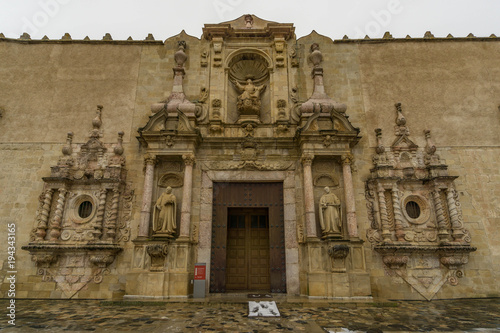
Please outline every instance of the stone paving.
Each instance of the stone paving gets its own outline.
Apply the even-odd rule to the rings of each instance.
[[[122,301],[116,302],[88,300],[16,300],[16,326],[9,325],[6,319],[8,300],[0,300],[0,307],[5,313],[0,323],[1,332],[150,332],[313,332],[486,332],[500,332],[500,299],[477,299],[425,301],[393,301],[374,303],[345,303],[321,301],[275,299],[281,314],[279,318],[248,318],[248,302],[241,300],[209,300],[198,302],[190,300],[185,302],[154,302]]]

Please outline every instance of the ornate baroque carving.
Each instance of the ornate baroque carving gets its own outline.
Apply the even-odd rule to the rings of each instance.
[[[453,184],[456,177],[448,175],[447,168],[436,153],[437,149],[430,139],[430,131],[424,131],[426,139],[426,147],[421,149],[409,139],[410,131],[402,111],[401,103],[396,103],[395,133],[396,139],[387,150],[382,141],[382,130],[376,129],[377,144],[373,161],[375,166],[371,171],[371,176],[366,185],[366,195],[370,227],[367,231],[367,238],[374,245],[374,249],[382,255],[383,261],[391,273],[399,276],[427,299],[431,299],[439,290],[444,283],[448,282],[452,285],[458,284],[458,278],[463,275],[462,269],[468,260],[469,253],[477,249],[469,245],[470,236],[463,226],[463,219],[459,210],[460,204]],[[434,263],[424,265],[419,262]]]
[[[70,132],[62,149],[62,155],[57,164],[51,168],[51,176],[44,178],[44,190],[40,197],[40,204],[30,242],[24,249],[29,251],[44,281],[55,281],[67,297],[71,297],[91,282],[100,283],[108,265],[112,263],[118,252],[122,250],[117,242],[128,239],[130,232],[128,223],[130,219],[132,195],[130,191],[126,192],[126,199],[123,199],[126,173],[122,142],[124,133],[119,131],[116,145],[101,143],[102,132],[101,128],[103,107],[98,105],[88,140],[85,144],[72,144],[73,136]],[[118,216],[120,204],[124,207],[122,217]]]

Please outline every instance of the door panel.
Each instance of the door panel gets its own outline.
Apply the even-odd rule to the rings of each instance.
[[[257,290],[270,291],[269,274],[269,241],[268,218],[268,210],[260,208],[255,209],[251,208],[242,209],[236,208],[229,208],[228,215],[228,226],[226,282],[226,290]]]
[[[286,293],[285,249],[284,241],[283,192],[283,183],[219,183],[215,182],[213,188],[212,244],[210,274],[210,293],[224,292],[230,287],[241,284],[246,284],[248,289],[259,290],[269,290],[275,293]],[[247,223],[246,217],[230,217],[227,213],[235,208],[249,208],[253,210],[259,208],[265,208],[265,214],[251,214]],[[254,250],[245,252],[246,246],[258,247]],[[250,265],[245,267],[245,261]]]

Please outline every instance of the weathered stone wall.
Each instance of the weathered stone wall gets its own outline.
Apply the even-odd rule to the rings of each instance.
[[[479,249],[472,254],[459,285],[452,287],[445,284],[436,298],[499,296],[500,292],[496,279],[500,278],[500,244],[499,240],[500,211],[496,203],[500,195],[500,145],[498,99],[500,92],[500,42],[496,40],[439,40],[335,41],[313,33],[298,40],[299,67],[289,71],[289,87],[297,86],[300,101],[304,101],[311,95],[313,88],[307,56],[312,42],[319,42],[324,56],[324,75],[326,92],[332,99],[348,104],[347,114],[353,125],[361,129],[362,139],[354,150],[356,159],[353,177],[360,237],[364,239],[368,224],[364,182],[368,177],[375,145],[374,128],[382,128],[386,147],[392,143],[395,114],[394,103],[401,102],[411,133],[410,138],[421,147],[425,145],[423,130],[430,129],[439,154],[447,162],[451,174],[459,177],[456,183],[462,205],[465,227],[471,232],[472,244]],[[19,248],[29,242],[29,233],[33,226],[44,177],[50,175],[50,167],[56,164],[68,130],[74,132],[74,142],[86,142],[97,103],[103,105],[103,143],[115,142],[117,131],[125,131],[124,144],[128,173],[127,181],[134,190],[131,240],[136,238],[144,179],[141,147],[136,139],[137,129],[147,123],[151,104],[165,99],[172,88],[173,55],[179,40],[186,40],[188,46],[184,90],[189,100],[197,99],[201,87],[208,87],[209,67],[201,67],[199,56],[205,44],[199,39],[181,34],[163,42],[38,42],[0,41],[0,73],[3,79],[0,83],[0,106],[2,110],[0,121],[0,222],[3,227],[14,221],[17,226],[18,297],[60,297],[52,283],[42,283],[31,277],[37,273],[28,253]],[[394,298],[420,299],[419,295],[398,278],[388,276],[380,257],[366,241],[367,264],[370,271],[373,295]],[[87,290],[78,297],[111,297],[125,290],[125,274],[132,268],[133,242],[127,242],[125,249],[117,258],[99,290]],[[199,215],[202,198],[197,193],[193,197],[192,224],[198,226],[202,224]],[[193,192],[198,193],[202,179],[199,169],[195,168]],[[6,246],[0,248],[1,278],[5,273]],[[0,243],[6,244],[6,232],[0,232]],[[4,296],[7,284],[2,284],[1,291]],[[295,210],[299,219],[303,208]]]
[[[364,161],[358,164],[358,180],[366,175],[371,164],[369,158],[376,144],[374,130],[381,127],[386,147],[393,143],[395,112],[393,104],[400,101],[411,132],[410,138],[421,147],[425,146],[423,129],[431,130],[433,141],[438,148],[438,152],[449,166],[450,174],[459,177],[456,184],[460,197],[465,227],[471,232],[472,244],[479,249],[471,254],[469,263],[465,268],[465,276],[455,288],[445,284],[435,297],[442,298],[467,296],[474,294],[480,297],[499,295],[500,290],[496,281],[500,273],[498,231],[500,211],[495,203],[499,186],[498,167],[500,152],[500,135],[497,129],[500,118],[498,110],[498,96],[500,92],[500,61],[496,55],[500,50],[500,43],[496,41],[431,41],[421,40],[417,41],[397,41],[382,43],[362,43],[358,45],[365,122],[362,134],[368,140],[360,143],[365,147]],[[378,254],[374,252],[370,263],[374,295],[395,298],[420,298],[407,284],[398,288],[391,288],[392,283],[404,283],[400,279],[387,277]],[[360,213],[366,209],[358,199]],[[363,189],[358,188],[359,195]]]

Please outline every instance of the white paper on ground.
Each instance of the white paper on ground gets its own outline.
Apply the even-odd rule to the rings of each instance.
[[[280,314],[276,304],[275,301],[263,301],[257,302],[253,301],[249,301],[249,317],[261,316],[268,317],[276,317],[280,316]]]

